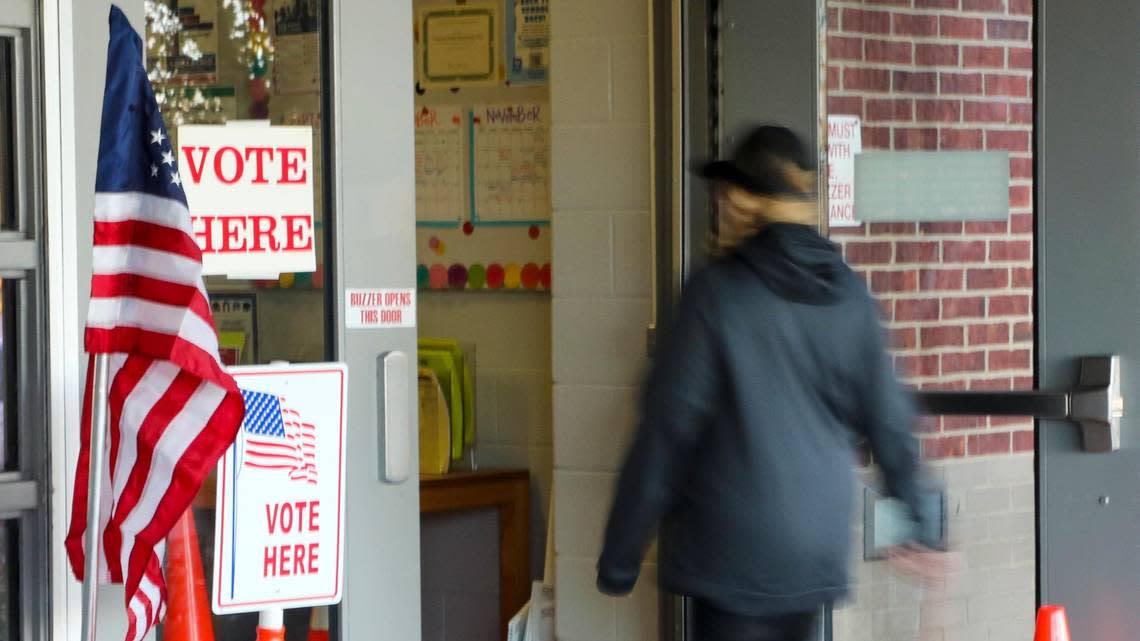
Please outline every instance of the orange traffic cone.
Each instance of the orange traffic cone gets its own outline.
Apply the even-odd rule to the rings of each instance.
[[[163,631],[163,640],[168,641],[215,641],[196,528],[193,518],[192,509],[188,508],[168,535],[166,579],[168,594],[168,610]]]
[[[312,611],[309,632],[307,641],[329,641],[329,615],[327,606],[312,607]]]
[[[1041,606],[1038,614],[1036,630],[1034,641],[1070,641],[1066,612],[1064,606],[1050,605]]]
[[[285,632],[283,620],[283,611],[280,609],[273,609],[269,610],[264,610],[259,613],[259,618],[256,641],[284,641],[285,637]]]

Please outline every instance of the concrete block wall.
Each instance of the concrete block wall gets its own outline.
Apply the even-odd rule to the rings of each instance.
[[[468,294],[449,292],[419,292],[418,319],[420,336],[450,338],[475,346],[477,434],[476,460],[481,469],[528,469],[531,474],[531,574],[540,578],[543,565],[553,471],[553,445],[551,395],[551,372],[550,299],[541,295],[512,293],[492,294]]]
[[[553,334],[556,587],[556,633],[559,641],[649,641],[657,639],[657,593],[654,567],[649,564],[633,596],[623,599],[604,598],[595,590],[595,565],[616,473],[634,425],[637,393],[646,368],[645,333],[651,310],[649,176],[648,4],[646,0],[551,0],[551,66],[553,218]]]
[[[957,568],[944,583],[923,588],[893,572],[884,561],[862,562],[863,532],[861,519],[853,525],[855,557],[852,564],[852,600],[835,610],[833,638],[837,641],[1007,641],[1032,637],[1036,591],[1034,465],[1032,453],[931,461],[932,475],[946,484],[951,540],[960,557]],[[856,499],[857,513],[863,512],[863,496],[861,491]],[[874,483],[873,473],[864,472],[864,481]]]

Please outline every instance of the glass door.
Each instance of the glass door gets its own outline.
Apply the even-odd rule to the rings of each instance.
[[[899,373],[919,392],[1008,392],[1035,389],[1034,242],[1033,2],[1026,1],[941,1],[878,5],[831,0],[827,2],[828,225],[830,235],[879,301]],[[839,641],[931,638],[1002,639],[1031,635],[1037,595],[1034,424],[1029,416],[977,415],[943,397],[917,427],[927,465],[944,487],[946,525],[960,564],[943,584],[921,587],[898,576],[869,552],[854,568],[854,601],[834,611],[833,638]],[[873,460],[862,472],[869,489],[862,495],[864,520],[853,531],[861,549],[873,549],[874,528],[883,511],[875,505]],[[978,406],[978,414],[994,411],[991,406]]]
[[[259,120],[275,125],[300,125],[312,127],[314,162],[314,235],[317,267],[314,273],[283,274],[272,280],[238,281],[219,276],[206,279],[223,359],[227,365],[251,365],[282,361],[297,363],[335,360],[332,296],[328,281],[332,238],[328,116],[329,86],[329,3],[300,0],[271,3],[236,3],[225,0],[198,2],[159,0],[145,2],[147,70],[175,150],[180,126]],[[209,478],[193,505],[205,572],[213,566],[215,483]],[[257,622],[257,613],[216,617],[214,630],[220,640],[253,638]],[[284,624],[290,636],[303,634],[310,624],[310,608],[287,610]]]

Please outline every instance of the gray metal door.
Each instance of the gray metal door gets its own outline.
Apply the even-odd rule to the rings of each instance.
[[[1035,65],[1013,61],[1013,53],[998,64],[1000,72],[1029,78],[1025,95],[992,87],[1010,115],[1001,126],[1021,121],[1032,133],[1025,148],[1013,156],[1028,166],[1032,203],[1005,227],[975,227],[985,242],[1032,242],[1033,251],[1022,258],[1035,278],[1015,285],[1015,268],[1008,272],[1009,286],[1030,299],[1022,313],[1034,330],[1009,339],[1035,354],[1011,388],[1025,390],[1029,380],[1038,391],[923,395],[931,414],[959,415],[954,429],[1006,425],[1012,420],[977,416],[1038,415],[1034,430],[1010,435],[1014,455],[1030,436],[1037,461],[1024,485],[977,496],[1017,501],[1036,485],[1036,522],[1026,526],[1021,553],[1029,562],[1028,586],[1036,574],[1036,603],[1059,603],[1068,608],[1073,639],[1134,639],[1140,619],[1140,475],[1140,415],[1135,406],[1140,386],[1135,373],[1140,354],[1134,319],[1140,312],[1140,271],[1134,243],[1140,236],[1140,64],[1140,4],[1119,0],[1093,9],[1079,0],[996,3],[989,9],[861,8],[840,0],[791,6],[730,0],[695,2],[655,1],[656,199],[659,322],[666,320],[678,286],[690,269],[704,263],[701,238],[710,220],[708,196],[688,171],[694,162],[723,152],[744,123],[763,121],[787,123],[816,144],[829,102],[816,81],[831,82],[841,109],[859,92],[847,92],[847,75],[820,79],[827,62],[817,48],[823,22],[840,45],[875,41],[878,66],[860,47],[835,67],[888,69],[884,85],[867,98],[917,102],[944,93],[955,72],[976,71],[979,84],[993,62],[966,61],[982,38],[987,46],[1034,47]],[[1078,428],[1047,416],[1070,414],[1081,358],[1109,354],[1121,356],[1125,407],[1120,450],[1109,453],[1089,453]],[[989,596],[981,586],[998,576],[1012,590],[1014,571],[970,568],[972,586],[961,598],[964,638],[1018,638],[1031,633],[1033,598]],[[962,258],[941,254],[963,229],[901,226],[875,229],[856,239],[936,242],[936,256],[919,260],[923,267],[961,267]],[[964,111],[930,117],[956,134],[970,126],[966,110],[991,97],[990,86],[949,90]],[[665,639],[686,639],[684,603],[666,594],[662,631]],[[946,53],[923,39],[928,27],[954,48],[956,69],[945,69],[948,60],[917,57]],[[987,298],[973,322],[1005,322]],[[910,42],[915,57],[900,63],[890,46]],[[891,130],[901,122],[922,122],[923,115],[882,116]],[[956,149],[940,135],[932,147],[913,137],[906,142],[927,149]],[[945,35],[978,23],[989,20],[978,34]],[[899,265],[887,264],[861,268],[895,274]],[[984,564],[995,545],[968,561]],[[981,451],[991,436],[978,430],[977,443]],[[925,87],[920,82],[945,72],[936,85]],[[1018,32],[1004,29],[1025,27],[1024,44],[1017,45]],[[819,638],[833,638],[829,618]],[[662,128],[681,124],[675,138]],[[837,625],[834,639],[851,636]],[[971,333],[962,344],[968,351],[975,341]],[[1014,110],[1033,117],[1018,121]],[[969,296],[969,287],[950,296]]]
[[[1117,353],[1122,357],[1125,406],[1121,450],[1111,454],[1083,454],[1076,432],[1043,420],[1038,427],[1039,592],[1042,602],[1067,605],[1073,639],[1108,640],[1135,638],[1140,627],[1140,457],[1140,337],[1136,330],[1140,307],[1140,261],[1135,244],[1140,236],[1140,86],[1140,5],[1132,0],[1118,0],[1093,7],[1079,0],[1046,0],[1039,5],[1038,78],[1038,236],[1039,386],[1044,389],[1063,388],[1074,383],[1073,358],[1084,354]]]

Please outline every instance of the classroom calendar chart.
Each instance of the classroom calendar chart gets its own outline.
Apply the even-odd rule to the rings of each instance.
[[[415,141],[416,217],[418,222],[449,222],[457,224],[464,213],[464,191],[468,184],[463,159],[463,117],[460,107],[422,106],[415,110]]]
[[[472,114],[473,175],[475,200],[471,217],[473,223],[528,224],[550,220],[551,208],[549,178],[549,106],[544,103],[522,103],[516,104],[487,105],[476,107]]]

